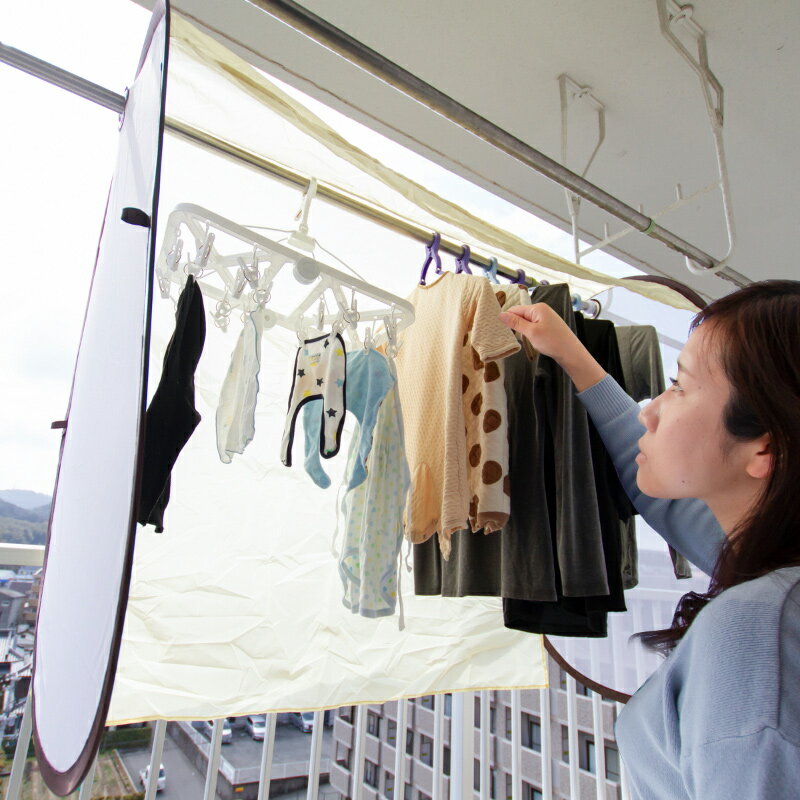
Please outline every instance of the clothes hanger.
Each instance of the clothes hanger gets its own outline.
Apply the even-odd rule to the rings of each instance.
[[[435,274],[442,274],[442,265],[441,258],[439,254],[439,249],[441,240],[441,236],[438,232],[434,232],[433,237],[431,242],[425,246],[426,253],[426,257],[421,270],[420,279],[419,284],[425,286],[427,273],[428,269],[432,262],[435,262]]]
[[[471,250],[469,246],[465,244],[461,255],[456,258],[456,265],[455,274],[462,274],[462,273],[470,275],[472,274],[469,264]]]

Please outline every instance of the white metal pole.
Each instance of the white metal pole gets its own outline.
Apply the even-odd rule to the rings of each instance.
[[[91,800],[92,791],[97,765],[97,756],[96,755],[91,766],[81,785],[79,795],[79,800]]]
[[[395,784],[394,797],[398,800],[402,800],[404,791],[405,781],[407,721],[408,699],[401,699],[397,701],[396,736],[395,769],[394,768],[395,779]]]
[[[541,768],[542,776],[542,788],[543,800],[553,800],[552,757],[552,733],[551,728],[552,720],[550,688],[540,689],[540,716],[542,735]]]
[[[479,741],[480,753],[479,757],[480,761],[480,800],[489,800],[490,792],[490,709],[491,698],[488,690],[480,691],[480,737]]]
[[[434,696],[434,726],[433,757],[433,779],[432,800],[443,800],[443,752],[444,740],[443,732],[444,726],[443,722],[444,718],[444,695],[438,694]]]
[[[353,800],[360,800],[363,792],[364,755],[365,743],[365,721],[367,709],[364,705],[358,705],[356,710],[355,731],[355,746],[353,752],[353,759],[351,767],[352,779],[351,796]]]
[[[310,749],[308,779],[308,783],[307,800],[317,800],[319,785],[319,781],[323,732],[323,728],[324,712],[317,710],[314,715]]]
[[[577,725],[577,713],[576,684],[575,679],[567,673],[567,695],[568,729],[569,767],[570,797],[579,799],[579,741]]]
[[[203,800],[214,800],[216,793],[217,776],[219,765],[224,724],[224,719],[219,719],[213,721],[212,736],[210,744]]]
[[[521,701],[520,690],[514,690],[511,692],[512,724],[511,728],[512,738],[512,800],[522,800],[521,759]]]
[[[31,697],[29,693],[24,709],[11,771],[6,793],[5,800],[18,800],[20,793],[32,730],[32,704]]]
[[[166,720],[158,720],[155,725],[153,741],[145,796],[145,800],[155,800],[158,787],[158,781],[163,752],[163,749],[167,724]]]
[[[265,731],[260,768],[258,793],[257,800],[265,800],[269,797],[272,767],[274,752],[275,735],[277,718],[277,714],[266,714]]]

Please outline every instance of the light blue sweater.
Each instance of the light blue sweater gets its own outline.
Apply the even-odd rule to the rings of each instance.
[[[724,591],[701,611],[677,647],[631,699],[617,721],[616,734],[620,752],[630,776],[634,800],[787,800],[800,798],[800,567],[787,567]],[[636,484],[638,441],[645,429],[636,419],[640,408],[609,375],[599,383],[578,395],[602,436],[628,495],[647,523],[702,570],[710,574],[725,535],[707,506],[699,500],[658,500],[642,494]]]

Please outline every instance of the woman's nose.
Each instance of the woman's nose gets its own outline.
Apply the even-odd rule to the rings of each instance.
[[[654,432],[657,426],[658,420],[658,397],[642,408],[638,415],[638,418],[641,424],[650,432]]]

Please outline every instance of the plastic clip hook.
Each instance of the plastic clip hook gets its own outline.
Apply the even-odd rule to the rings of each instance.
[[[441,236],[438,232],[434,232],[432,240],[425,248],[426,253],[426,257],[422,267],[419,281],[420,285],[426,285],[426,277],[428,269],[432,262],[435,262],[435,270],[436,274],[441,274],[442,270],[442,265],[441,258],[439,254],[439,249],[441,240]]]
[[[209,232],[206,237],[205,241],[197,243],[198,248],[194,260],[186,264],[186,269],[188,273],[196,277],[200,277],[208,264],[215,236],[214,232]]]
[[[471,249],[467,244],[463,245],[463,250],[460,256],[456,257],[456,265],[455,274],[472,274],[469,264],[471,253]]]
[[[490,283],[495,284],[499,284],[499,281],[497,277],[498,266],[498,261],[496,257],[491,257],[489,260],[489,266],[484,269],[485,274]]]

